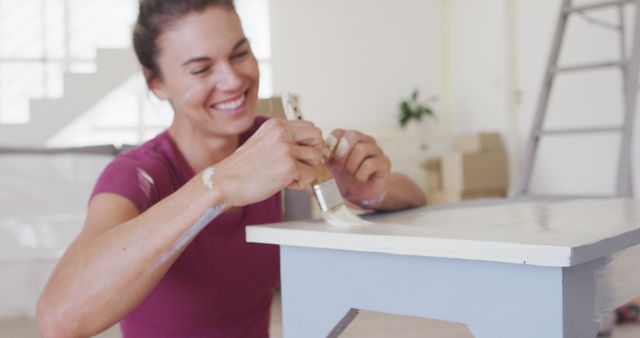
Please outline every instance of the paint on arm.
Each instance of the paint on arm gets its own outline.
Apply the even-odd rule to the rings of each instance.
[[[166,252],[161,255],[154,265],[155,268],[164,264],[168,260],[172,259],[186,247],[202,230],[206,226],[226,210],[228,206],[225,202],[223,204],[209,208],[205,212],[185,233],[181,235],[169,251]],[[215,174],[215,168],[209,167],[202,172],[202,177],[203,185],[210,190],[214,189],[213,177]]]

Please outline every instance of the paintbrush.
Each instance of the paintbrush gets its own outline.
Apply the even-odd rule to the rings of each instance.
[[[364,220],[352,213],[346,206],[337,184],[334,178],[324,164],[316,165],[317,177],[312,183],[312,188],[319,207],[322,212],[322,217],[329,223],[336,226],[347,226],[367,224],[370,222]],[[283,109],[288,120],[304,120],[300,107],[299,101],[296,97],[285,91],[282,96]],[[337,142],[333,149],[325,149],[324,152],[325,157],[329,158],[333,153],[338,142]]]

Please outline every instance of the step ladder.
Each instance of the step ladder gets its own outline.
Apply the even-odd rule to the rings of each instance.
[[[536,109],[533,125],[525,153],[524,172],[520,183],[515,192],[515,196],[530,196],[530,186],[536,155],[542,136],[553,135],[610,133],[620,133],[622,137],[618,161],[615,197],[631,197],[633,192],[632,185],[632,155],[631,151],[635,111],[637,103],[638,81],[640,62],[640,0],[617,0],[578,6],[574,6],[571,0],[563,0],[548,61],[543,83]],[[624,116],[622,125],[613,127],[564,129],[544,129],[544,122],[552,88],[556,75],[564,73],[616,67],[622,71],[624,98]],[[620,48],[621,56],[620,60],[608,62],[558,67],[558,61],[567,25],[568,20],[571,15],[580,15],[589,21],[618,31],[620,36]],[[587,17],[585,13],[611,7],[617,7],[619,15],[619,25],[612,26]],[[627,4],[635,6],[635,23],[633,28],[632,47],[630,54],[626,51],[624,12],[624,8]]]

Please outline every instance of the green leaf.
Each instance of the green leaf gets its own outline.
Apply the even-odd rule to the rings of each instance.
[[[401,104],[401,111],[406,113],[409,114],[411,113],[411,110],[408,102],[404,101]]]
[[[414,89],[411,94],[409,98],[401,101],[399,105],[399,120],[400,126],[404,128],[405,126],[413,120],[421,121],[424,116],[436,117],[432,109],[427,105],[422,104],[418,101],[419,91],[416,89]]]
[[[400,120],[400,124],[402,128],[406,127],[407,124],[409,120],[409,115],[403,115]]]

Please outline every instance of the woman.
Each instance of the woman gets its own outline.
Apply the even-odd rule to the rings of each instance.
[[[319,130],[309,122],[270,120],[254,115],[258,89],[258,68],[231,0],[142,0],[134,35],[134,46],[150,89],[159,98],[171,102],[175,114],[173,122],[166,132],[115,159],[99,178],[90,201],[85,227],[60,261],[38,303],[38,322],[44,337],[82,337],[96,334],[120,322],[124,337],[268,337],[270,303],[279,275],[277,247],[245,243],[245,225],[280,221],[279,191],[286,187],[303,188],[316,178],[315,166],[322,162],[323,141]],[[328,143],[337,144],[338,155],[328,163],[347,199],[382,211],[424,205],[424,195],[411,181],[401,175],[391,174],[389,161],[372,138],[355,131],[336,130]],[[219,213],[204,229],[192,227],[202,215],[212,207]]]

